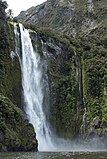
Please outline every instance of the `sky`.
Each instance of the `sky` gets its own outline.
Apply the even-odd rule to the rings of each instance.
[[[12,9],[15,17],[16,16],[23,10],[26,10],[33,6],[39,5],[40,4],[46,1],[47,0],[6,0],[9,6],[9,9]]]

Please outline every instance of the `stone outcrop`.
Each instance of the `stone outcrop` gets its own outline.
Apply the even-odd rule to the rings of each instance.
[[[75,35],[76,32],[81,31],[87,33],[88,33],[93,29],[97,28],[102,21],[102,18],[105,22],[106,20],[106,16],[105,18],[106,13],[106,9],[107,5],[105,1],[105,0],[100,1],[96,0],[92,1],[92,0],[54,0],[47,0],[47,1],[40,5],[35,7],[32,7],[26,11],[22,11],[17,18],[19,22],[33,24],[37,27],[45,27],[52,28],[59,31],[68,32],[66,33]]]

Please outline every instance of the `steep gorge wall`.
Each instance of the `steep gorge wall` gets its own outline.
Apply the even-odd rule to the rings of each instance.
[[[21,105],[21,80],[20,67],[19,63],[18,58],[12,59],[11,56],[12,51],[16,50],[15,49],[15,44],[14,33],[13,26],[9,23],[7,23],[6,15],[5,10],[6,6],[0,2],[1,3],[0,6],[1,7],[0,12],[0,46],[0,67],[1,71],[0,82],[0,93],[8,97],[16,104]]]
[[[48,64],[48,72],[47,72],[49,80],[50,94],[50,113],[47,117],[48,122],[50,122],[50,126],[57,135],[61,137],[68,138],[75,138],[81,133],[81,129],[84,112],[84,106],[87,110],[85,118],[85,132],[88,136],[92,134],[98,136],[102,136],[106,135],[106,126],[107,121],[106,116],[106,57],[105,59],[107,50],[106,45],[106,30],[100,32],[100,29],[94,29],[88,36],[84,36],[83,33],[74,38],[65,34],[55,32],[50,29],[36,29],[36,33],[32,30],[35,30],[34,26],[29,26],[25,26],[30,29],[32,41],[36,50],[36,44],[38,52],[43,59],[47,60]]]
[[[33,127],[29,122],[24,116],[24,112],[20,111],[22,110],[17,107],[21,107],[21,75],[19,62],[17,57],[13,59],[12,52],[15,51],[15,43],[14,30],[13,26],[9,23],[7,23],[7,20],[5,11],[7,4],[4,2],[0,1],[0,152],[7,151],[37,151],[38,147],[38,144],[36,139],[36,135]]]
[[[49,119],[56,134],[65,138],[74,138],[78,136],[81,132],[81,127],[84,123],[84,135],[92,137],[102,137],[106,136],[107,126],[107,121],[106,117],[107,113],[106,102],[107,102],[106,97],[106,57],[107,51],[106,40],[107,30],[105,26],[99,28],[93,29],[87,37],[84,33],[77,34],[75,38],[71,36],[67,36],[66,34],[58,33],[50,29],[37,29],[34,25],[26,26],[35,30],[35,28],[38,35],[39,43],[40,44],[38,47],[43,53],[42,49],[41,38],[44,43],[45,47],[46,57],[48,61],[48,71],[50,87],[50,110],[51,114]],[[83,116],[85,119],[83,124]],[[85,111],[84,107],[86,109],[86,113]],[[83,115],[85,114],[85,117]]]
[[[82,123],[82,119],[84,111],[83,94],[82,73],[82,68],[81,57],[78,55],[76,47],[79,45],[77,41],[72,37],[54,32],[53,30],[43,29],[39,29],[41,30],[36,30],[36,34],[35,32],[31,32],[31,37],[34,44],[36,43],[39,53],[41,53],[41,58],[45,58],[48,64],[48,68],[47,75],[48,73],[49,86],[50,90],[49,97],[50,109],[49,107],[50,112],[47,118],[48,122],[50,123],[50,127],[54,133],[58,135],[60,137],[67,138],[65,139],[70,138],[70,139],[75,138],[79,135],[80,129]],[[45,110],[47,108],[44,108],[44,112]]]
[[[104,136],[101,134],[105,134],[106,136],[107,126],[107,117],[106,119],[107,111],[107,105],[106,107],[107,98],[106,94],[107,90],[106,81],[107,83],[106,76],[107,72],[106,65],[107,57],[106,59],[107,49],[107,44],[106,46],[107,38],[107,30],[105,26],[104,26],[97,29],[95,29],[86,37],[82,35],[82,36],[80,39],[83,49],[81,53],[82,53],[82,66],[84,71],[83,72],[83,82],[84,94],[86,102],[87,110],[87,127],[88,133],[95,135],[95,134],[99,136]]]

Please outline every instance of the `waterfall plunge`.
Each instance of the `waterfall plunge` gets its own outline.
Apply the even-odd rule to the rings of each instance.
[[[34,51],[28,30],[23,27],[22,24],[19,24],[21,36],[22,53],[22,57],[20,59],[20,56],[17,51],[17,40],[19,37],[16,25],[14,25],[14,30],[16,41],[16,54],[18,55],[21,66],[22,78],[22,83],[23,91],[25,106],[24,108],[30,122],[34,127],[37,137],[39,148],[40,151],[50,151],[54,150],[54,147],[51,140],[51,133],[48,127],[48,123],[47,125],[45,114],[43,110],[43,106],[44,92],[43,94],[44,84],[43,74],[42,72],[44,71],[42,65],[39,54],[38,53]]]
[[[46,91],[48,86],[48,81],[45,74],[45,79],[44,76],[46,69],[44,71],[44,65],[46,66],[46,64],[42,62],[41,61],[39,54],[35,51],[34,51],[30,37],[28,30],[24,28],[21,24],[19,24],[20,30],[20,34],[18,33],[16,23],[14,26],[16,48],[15,52],[19,59],[20,65],[21,65],[22,79],[22,83],[24,99],[25,104],[24,108],[28,118],[30,122],[34,127],[36,133],[39,146],[39,151],[89,151],[98,150],[98,142],[100,146],[100,151],[105,145],[98,139],[93,139],[88,142],[88,144],[84,143],[78,143],[78,140],[73,142],[69,140],[65,140],[61,138],[59,138],[54,134],[50,131],[49,127],[46,121],[46,115],[49,115],[47,110],[44,114],[43,102],[44,96],[45,95],[47,95]],[[21,33],[21,37],[22,55],[20,56],[20,35]],[[83,118],[83,123],[84,123],[86,114],[86,108],[85,111]],[[45,105],[45,110],[48,106]],[[46,54],[46,53],[43,49],[44,54]],[[83,124],[83,129],[84,127],[84,125]]]
[[[21,37],[22,55],[18,54],[20,53],[20,47],[19,49],[20,43],[20,38],[16,24],[14,26],[16,48],[15,52],[19,59],[20,65],[21,65],[22,79],[22,83],[24,100],[25,104],[24,109],[30,122],[34,127],[36,134],[36,135],[38,142],[38,146],[39,151],[75,151],[73,150],[78,151],[80,147],[81,146],[78,147],[75,143],[71,143],[71,141],[70,140],[66,140],[58,137],[50,131],[48,124],[46,121],[46,116],[48,111],[46,110],[45,114],[44,112],[43,105],[44,93],[47,94],[46,92],[48,85],[48,81],[45,76],[45,80],[44,78],[44,73],[45,71],[43,65],[43,60],[42,63],[39,55],[37,51],[34,51],[30,37],[28,30],[23,27],[22,24],[19,24]],[[43,52],[45,55],[46,53],[43,47]],[[44,84],[46,88],[44,91]],[[41,41],[42,45],[43,46],[43,41]]]

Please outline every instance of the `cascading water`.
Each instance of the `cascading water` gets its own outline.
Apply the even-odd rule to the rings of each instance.
[[[23,27],[22,24],[19,24],[21,37],[22,52],[22,56],[20,57],[18,53],[17,45],[17,41],[18,37],[17,28],[15,24],[14,27],[14,31],[16,39],[16,54],[18,55],[21,66],[22,76],[22,83],[23,91],[25,106],[25,111],[27,115],[30,122],[34,127],[37,137],[39,148],[40,151],[45,151],[54,150],[54,147],[52,143],[51,133],[49,129],[48,125],[46,121],[46,118],[43,107],[44,93],[44,81],[47,82],[43,75],[43,61],[41,64],[41,60],[39,54],[38,55],[37,51],[34,51],[28,30]],[[47,84],[46,88],[48,86]]]
[[[89,0],[87,1],[88,5],[88,11],[89,13],[93,13],[94,11],[94,5],[93,0]]]
[[[61,138],[59,138],[54,134],[51,132],[48,124],[46,120],[46,116],[48,115],[48,110],[47,108],[48,106],[44,108],[44,96],[47,96],[48,86],[48,78],[46,75],[46,66],[47,68],[45,61],[41,61],[40,57],[37,51],[34,51],[28,30],[23,27],[22,24],[19,24],[21,37],[22,55],[19,54],[20,50],[19,45],[20,47],[20,37],[18,32],[17,31],[17,26],[15,23],[14,27],[14,31],[16,40],[15,39],[16,45],[16,55],[18,56],[21,67],[22,77],[22,83],[24,100],[25,104],[24,108],[28,118],[30,122],[34,127],[37,137],[39,147],[39,151],[66,151],[71,150],[71,144],[69,140],[65,140]],[[43,53],[45,57],[46,55],[46,50],[45,50],[43,45],[44,45],[42,40],[41,42],[43,49]],[[72,148],[75,149],[75,146]],[[45,108],[45,113],[44,111]]]
[[[37,50],[35,51],[34,51],[28,30],[24,28],[20,23],[18,29],[16,24],[14,25],[15,41],[16,45],[15,54],[11,51],[11,57],[13,60],[13,57],[17,55],[18,56],[21,67],[22,77],[22,83],[24,100],[25,104],[24,108],[28,118],[30,122],[34,127],[36,133],[39,146],[39,148],[38,146],[39,151],[80,151],[91,150],[92,148],[92,141],[86,145],[86,143],[84,146],[84,143],[80,143],[80,144],[76,142],[71,142],[71,140],[65,140],[61,138],[59,138],[54,134],[50,131],[49,125],[47,121],[47,117],[49,112],[48,107],[49,107],[47,98],[45,97],[48,97],[49,86],[48,85],[48,78],[47,73],[46,75],[47,69],[46,58],[42,59],[42,61],[40,57]],[[83,122],[81,128],[81,133],[85,133],[85,125],[86,111],[86,106],[84,98],[84,92],[83,92],[84,112],[85,110],[83,117]],[[43,46],[42,51],[45,57],[47,54],[47,52],[44,48],[44,44],[41,40],[42,48]],[[94,148],[97,147],[98,142],[94,142]],[[77,77],[79,76],[79,73],[77,69],[76,72]],[[20,34],[18,31],[20,27]],[[74,69],[74,65],[73,68],[71,69]],[[79,83],[78,78],[77,80]],[[101,146],[101,141],[100,144]]]

